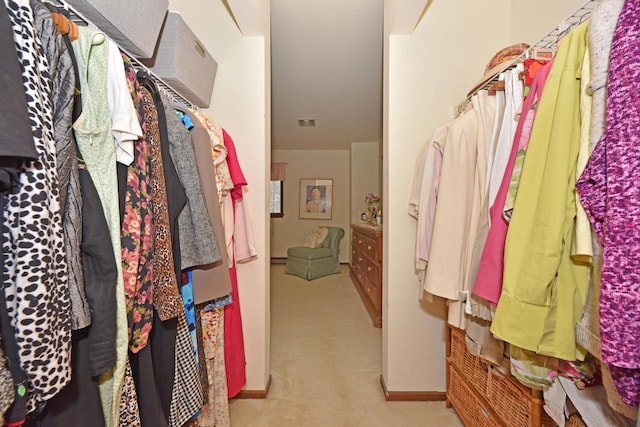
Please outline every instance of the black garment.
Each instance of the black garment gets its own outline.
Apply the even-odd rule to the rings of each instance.
[[[78,426],[105,427],[105,422],[100,399],[98,377],[91,377],[89,360],[90,348],[90,327],[80,330],[72,331],[72,375],[70,383],[59,393],[48,402],[42,414],[26,423],[25,427],[61,427]]]
[[[97,376],[110,370],[115,366],[116,358],[116,296],[117,268],[109,231],[98,193],[87,169],[81,168],[79,174],[82,193],[83,223],[82,260],[85,277],[85,288],[87,297],[91,310],[92,322],[88,332],[89,348],[89,375]]]
[[[0,104],[0,157],[8,157],[34,160],[38,158],[34,143],[32,131],[28,115],[27,104],[21,66],[18,59],[16,48],[13,38],[13,31],[4,2],[0,2],[0,59],[0,84],[3,100]]]
[[[164,427],[168,427],[168,417],[165,413],[159,392],[160,390],[152,353],[154,349],[159,353],[163,353],[166,350],[160,346],[154,347],[152,336],[158,334],[161,324],[154,309],[154,316],[153,325],[147,345],[136,353],[129,352],[129,359],[133,375],[137,395],[140,418],[142,426]],[[173,383],[173,371],[166,374],[165,380],[170,382],[172,389]],[[175,321],[175,319],[170,319],[169,321]],[[170,379],[168,375],[172,375]]]

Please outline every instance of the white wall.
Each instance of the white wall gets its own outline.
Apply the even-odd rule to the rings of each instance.
[[[265,36],[243,37],[233,20],[220,0],[170,0],[170,9],[179,11],[186,22],[219,64],[210,107],[204,111],[221,124],[233,138],[242,168],[249,185],[244,199],[250,214],[258,257],[254,261],[238,265],[239,290],[243,321],[244,338],[247,361],[247,390],[264,390],[270,373],[269,336],[270,332],[269,311],[269,265],[268,180],[270,145],[270,122],[269,33],[267,25]],[[261,21],[268,22],[268,7],[260,7]]]
[[[271,256],[275,258],[286,258],[287,248],[301,245],[308,234],[317,226],[333,226],[342,227],[345,231],[345,237],[341,240],[339,261],[345,263],[350,260],[350,239],[348,238],[350,230],[350,178],[349,150],[272,150],[272,162],[286,162],[286,180],[284,184],[284,218],[271,218]],[[332,220],[299,219],[299,202],[300,182],[301,178],[333,179]]]
[[[377,142],[367,142],[365,143],[351,143],[350,165],[351,185],[351,212],[350,219],[351,223],[359,223],[359,217],[358,212],[367,208],[364,199],[366,194],[371,193],[381,196],[382,185],[381,178],[380,144]],[[382,200],[379,207],[384,208]]]
[[[479,2],[471,0],[422,0],[429,7],[413,33],[404,26],[394,32],[393,23],[387,21],[387,17],[402,16],[404,22],[411,23],[405,12],[415,13],[419,8],[415,3],[398,0],[385,0],[385,40],[383,178],[385,209],[384,227],[383,324],[383,376],[390,391],[445,391],[444,304],[440,301],[431,304],[419,302],[417,280],[413,265],[416,223],[407,213],[407,204],[416,157],[432,132],[452,117],[452,107],[464,99],[468,90],[482,76],[485,65],[499,49],[513,43],[523,41],[534,43],[583,2],[574,0],[543,0],[532,7],[531,2],[494,0]]]

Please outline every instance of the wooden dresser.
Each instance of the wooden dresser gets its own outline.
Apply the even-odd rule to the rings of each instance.
[[[351,242],[352,246],[351,267],[350,275],[355,286],[367,310],[372,318],[375,327],[382,327],[382,228],[358,224],[352,224],[352,233]]]

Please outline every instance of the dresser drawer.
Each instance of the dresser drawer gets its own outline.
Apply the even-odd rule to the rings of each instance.
[[[372,260],[376,262],[381,262],[381,251],[379,245],[379,241],[366,236],[359,233],[354,233],[352,239],[352,243],[354,247],[358,249],[364,254]]]
[[[363,261],[359,264],[362,271],[368,279],[379,287],[381,283],[381,269],[379,265],[375,264],[368,259],[363,257]]]
[[[363,289],[365,293],[368,297],[377,311],[380,312],[381,308],[381,294],[380,287],[376,284],[372,282],[365,276],[363,283]]]
[[[352,224],[351,249],[351,277],[360,296],[376,327],[381,327],[382,323],[382,234],[381,228]]]
[[[357,281],[357,283],[360,287],[364,288],[364,284],[365,276],[361,269],[358,265],[354,264],[352,267],[352,271]]]

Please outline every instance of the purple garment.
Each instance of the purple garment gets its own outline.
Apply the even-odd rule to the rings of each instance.
[[[604,247],[600,302],[600,328],[603,361],[611,365],[611,372],[623,402],[633,406],[638,406],[640,389],[640,0],[627,0],[620,15],[613,38],[609,70],[606,131],[591,156],[586,168],[576,185],[581,201],[598,236]]]

